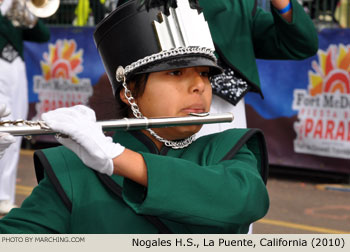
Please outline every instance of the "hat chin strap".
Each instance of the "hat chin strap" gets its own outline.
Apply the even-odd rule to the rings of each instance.
[[[147,129],[148,132],[159,141],[163,143],[164,143],[164,145],[173,149],[180,149],[188,147],[192,142],[196,140],[195,134],[183,140],[175,141],[165,139],[160,136],[151,129]],[[124,94],[129,103],[131,107],[131,109],[135,118],[145,118],[147,117],[143,116],[139,109],[138,105],[137,105],[133,96],[131,92],[128,88],[124,77],[123,85],[124,89]]]

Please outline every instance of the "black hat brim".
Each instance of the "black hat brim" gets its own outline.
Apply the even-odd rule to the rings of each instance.
[[[139,67],[129,74],[128,73],[127,79],[133,75],[164,71],[192,67],[209,67],[211,76],[221,74],[223,70],[217,64],[214,60],[205,55],[193,54],[195,55],[179,55],[168,58],[150,63],[143,67]]]

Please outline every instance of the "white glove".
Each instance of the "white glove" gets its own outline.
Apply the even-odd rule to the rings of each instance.
[[[7,133],[0,133],[0,159],[2,158],[5,153],[6,150],[11,144],[15,142],[15,137]]]
[[[7,133],[0,133],[0,159],[2,158],[6,150],[11,144],[15,142],[15,137]],[[0,104],[0,119],[3,117],[7,116],[10,114],[10,110],[7,108],[5,104]]]
[[[12,5],[13,0],[3,0],[3,1],[0,5],[0,10],[2,15],[5,16],[7,12],[10,8]]]
[[[113,160],[112,159],[122,154],[125,149],[123,146],[118,143],[113,143],[112,138],[104,135],[102,128],[99,124],[96,123],[96,119],[95,112],[91,109],[82,105],[78,105],[70,108],[61,108],[42,114],[42,118],[50,128],[51,128],[55,131],[62,133],[70,137],[71,138],[59,138],[58,141],[71,150],[82,160],[84,164],[99,172],[112,175],[114,170]]]

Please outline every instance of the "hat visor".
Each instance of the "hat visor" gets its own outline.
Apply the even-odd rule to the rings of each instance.
[[[150,63],[145,66],[136,69],[129,75],[140,74],[172,70],[183,68],[194,67],[205,66],[210,68],[210,76],[221,74],[223,72],[222,68],[217,65],[215,61],[205,56],[197,55],[190,55],[186,56],[182,55],[172,57]]]

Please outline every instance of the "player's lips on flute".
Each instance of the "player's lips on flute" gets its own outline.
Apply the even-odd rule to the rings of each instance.
[[[194,113],[202,113],[207,112],[204,105],[200,104],[194,104],[192,105],[191,105],[182,109],[181,112],[183,112],[187,114]]]

